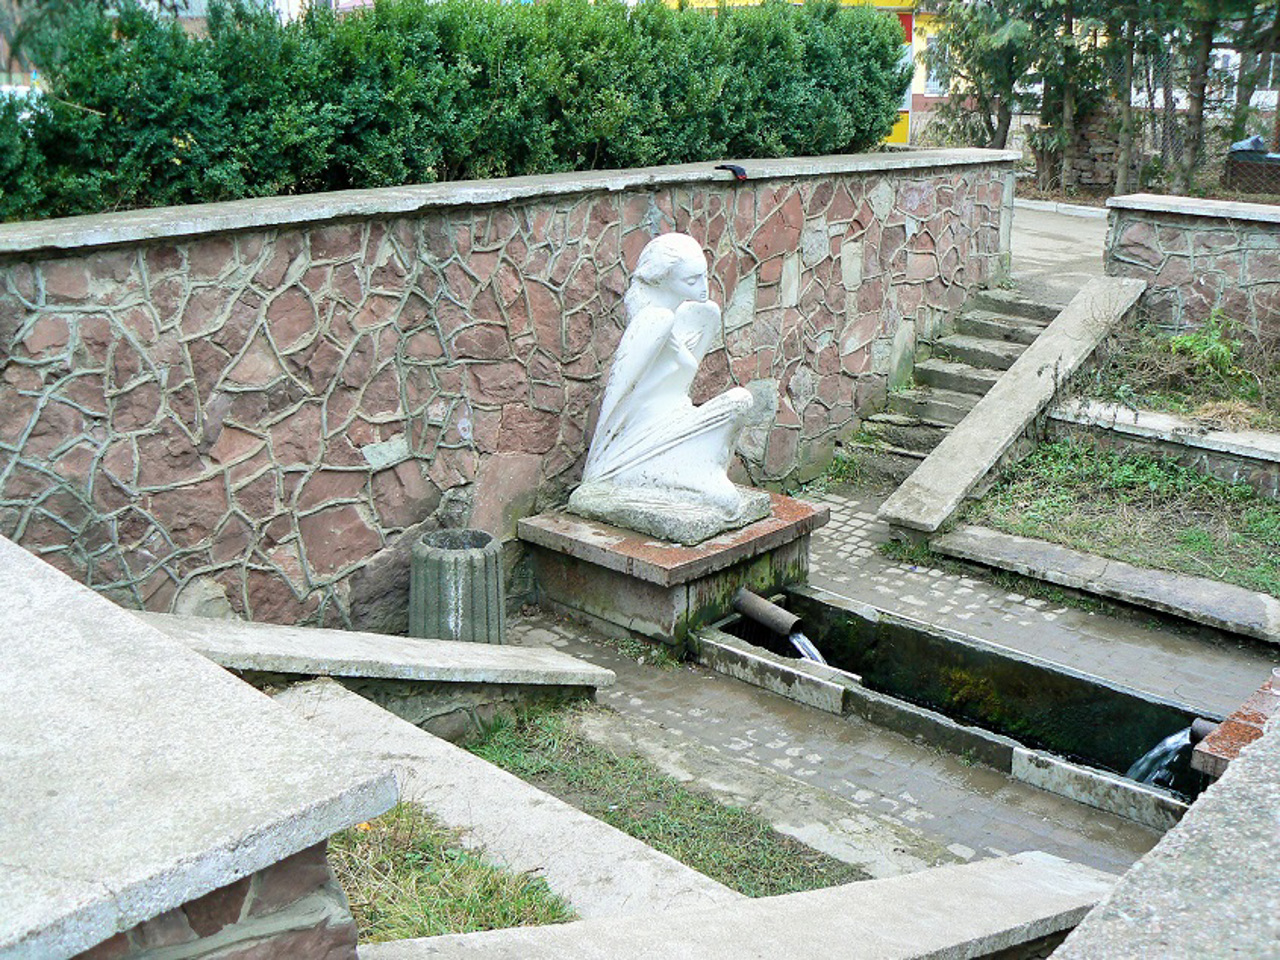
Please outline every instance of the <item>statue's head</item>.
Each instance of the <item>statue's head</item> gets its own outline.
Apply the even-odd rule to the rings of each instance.
[[[626,296],[627,313],[632,316],[646,306],[659,306],[673,310],[686,300],[703,301],[708,300],[707,261],[701,245],[691,236],[681,233],[668,233],[655,238],[647,244],[640,254]]]

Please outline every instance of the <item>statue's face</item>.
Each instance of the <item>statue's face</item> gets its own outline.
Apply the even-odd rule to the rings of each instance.
[[[689,300],[702,302],[707,300],[709,295],[707,274],[705,263],[700,263],[689,260],[678,263],[668,275],[665,285],[675,297],[677,303]]]

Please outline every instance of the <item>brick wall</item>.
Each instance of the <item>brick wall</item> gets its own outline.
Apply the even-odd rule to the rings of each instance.
[[[710,353],[694,387],[699,401],[736,383],[754,391],[759,412],[741,442],[735,476],[763,484],[805,478],[826,464],[838,438],[883,401],[891,371],[1007,259],[1013,155],[972,149],[749,163],[753,178],[740,186],[704,165],[275,199],[0,226],[0,532],[126,605],[166,611],[223,590],[234,611],[257,620],[404,630],[406,536],[438,524],[477,526],[512,540],[516,518],[561,502],[577,480],[608,363],[622,332],[621,296],[640,248],[657,232],[687,230],[710,250],[713,297],[724,306],[723,344]]]
[[[173,960],[195,960],[214,956],[222,960],[356,960],[357,931],[344,895],[326,859],[326,843],[320,843],[280,862],[118,934],[78,956],[76,960],[131,960],[160,955]]]
[[[1275,206],[1139,194],[1112,199],[1104,266],[1108,275],[1141,278],[1149,284],[1142,303],[1160,323],[1179,329],[1200,325],[1215,308],[1272,343],[1280,343],[1280,211]]]

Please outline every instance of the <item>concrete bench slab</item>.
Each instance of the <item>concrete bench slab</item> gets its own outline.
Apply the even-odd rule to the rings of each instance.
[[[1101,340],[1134,305],[1146,286],[1144,281],[1116,278],[1096,278],[1087,284],[976,404],[970,413],[882,505],[878,516],[896,526],[932,534],[942,526],[1050,402],[1058,388],[1093,352]]]
[[[584,918],[613,916],[627,913],[667,911],[679,906],[730,904],[742,899],[741,895],[485,761],[398,718],[332,681],[319,680],[291,687],[276,696],[276,701],[305,717],[319,728],[339,736],[352,753],[395,768],[403,799],[420,805],[449,827],[460,830],[463,844],[481,849],[490,860],[512,870],[539,875]]]
[[[978,526],[965,525],[931,540],[930,546],[939,553],[1016,572],[1024,575],[1178,616],[1192,621],[1267,642],[1280,644],[1280,599],[1210,579],[1147,568],[1092,555],[1054,543],[1008,534]]]
[[[380,634],[138,612],[140,619],[227,669],[292,674],[469,683],[604,687],[614,683],[613,672],[551,649],[411,638]]]
[[[1029,853],[820,890],[742,902],[711,910],[681,910],[663,914],[393,942],[360,948],[361,960],[474,960],[560,960],[566,956],[581,960],[740,960],[803,957],[809,960],[901,960],[924,958],[955,960],[979,957],[1070,929],[1112,888],[1113,876],[1039,852]]]
[[[395,782],[386,767],[343,751],[339,745],[219,668],[4,538],[0,538],[0,780],[0,958],[68,958],[133,926],[311,847],[342,828],[377,815],[394,803]]]

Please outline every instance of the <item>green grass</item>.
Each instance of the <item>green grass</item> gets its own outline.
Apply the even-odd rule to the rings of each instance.
[[[1103,450],[1088,440],[1074,439],[1043,445],[1002,479],[983,499],[967,508],[963,519],[1007,532],[1042,539],[1141,566],[1202,576],[1280,597],[1280,504],[1262,497],[1246,484],[1230,484],[1169,461]]]
[[[764,819],[690,790],[640,757],[616,755],[595,745],[576,732],[573,721],[577,710],[601,708],[581,707],[525,713],[514,721],[498,721],[483,741],[471,748],[475,753],[733,889],[752,897],[777,895],[866,879],[866,873],[776,833]]]
[[[541,880],[495,867],[459,846],[456,837],[419,808],[403,802],[379,818],[341,832],[329,841],[329,859],[349,899],[362,943],[564,922],[575,919],[572,909]]]

